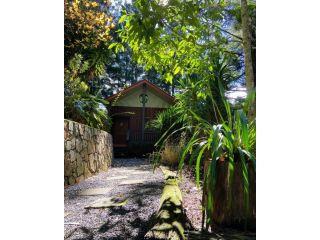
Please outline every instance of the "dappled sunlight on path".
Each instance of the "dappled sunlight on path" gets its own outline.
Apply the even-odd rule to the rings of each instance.
[[[150,220],[159,207],[159,202],[163,188],[164,180],[163,176],[160,170],[153,171],[152,165],[147,160],[130,158],[126,159],[114,159],[112,166],[107,172],[102,172],[78,184],[65,188],[65,239],[127,239],[142,239],[151,224]],[[97,208],[91,208],[90,205],[99,203],[99,200],[102,205],[93,205]],[[122,204],[116,205],[117,201]]]

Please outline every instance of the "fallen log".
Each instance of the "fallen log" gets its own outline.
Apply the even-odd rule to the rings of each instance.
[[[163,168],[161,168],[165,176],[166,180],[164,188],[163,193],[160,200],[160,207],[156,216],[155,225],[149,230],[145,236],[145,239],[152,240],[150,239],[156,240],[161,239],[180,240],[185,239],[184,234],[184,229],[185,217],[183,212],[182,203],[182,195],[180,190],[178,186],[178,179],[175,173]]]

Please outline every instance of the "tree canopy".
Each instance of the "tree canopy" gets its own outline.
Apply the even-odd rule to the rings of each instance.
[[[111,30],[114,28],[113,17],[108,13],[109,1],[76,0],[64,0],[65,9],[64,14],[65,21],[64,26],[64,34],[65,64],[64,68],[65,74],[64,84],[65,102],[65,118],[71,119],[88,125],[106,130],[110,128],[111,123],[106,110],[106,102],[101,95],[94,91],[92,87],[95,78],[104,74],[106,65],[112,52],[108,48],[109,44],[112,39]]]
[[[112,16],[108,12],[109,1],[100,2],[88,0],[65,0],[64,27],[65,64],[67,64],[76,53],[81,54],[85,59],[89,60],[89,71],[91,68],[91,77],[104,73],[104,68],[110,54],[108,48],[109,43],[112,39],[110,32],[115,26]]]

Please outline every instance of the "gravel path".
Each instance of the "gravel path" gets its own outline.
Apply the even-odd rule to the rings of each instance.
[[[143,239],[143,237],[152,224],[150,220],[159,208],[159,202],[162,192],[164,184],[164,178],[161,170],[157,169],[153,172],[151,163],[144,159],[114,159],[112,166],[109,170],[87,179],[80,183],[75,185],[66,187],[64,200],[65,222],[64,228],[65,234],[65,239],[76,240],[98,240],[109,239],[107,240]],[[118,207],[95,209],[85,209],[86,206],[99,199],[114,196],[124,196],[129,200],[124,206]],[[86,189],[94,189],[97,188],[107,188],[105,195],[81,196],[80,192]],[[128,180],[138,180],[145,181],[141,184],[119,185]]]

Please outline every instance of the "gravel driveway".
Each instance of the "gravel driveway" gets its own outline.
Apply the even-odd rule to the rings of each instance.
[[[152,166],[146,159],[139,159],[114,159],[112,166],[107,172],[102,172],[97,175],[87,179],[80,183],[75,185],[66,187],[64,200],[65,222],[64,228],[65,234],[65,239],[81,240],[98,239],[118,240],[131,239],[143,239],[143,237],[152,224],[150,220],[153,214],[155,214],[159,207],[159,202],[164,184],[164,178],[161,170],[157,169],[153,172]],[[118,207],[91,209],[85,209],[85,207],[100,199],[115,196],[121,196],[129,200],[124,206]]]

